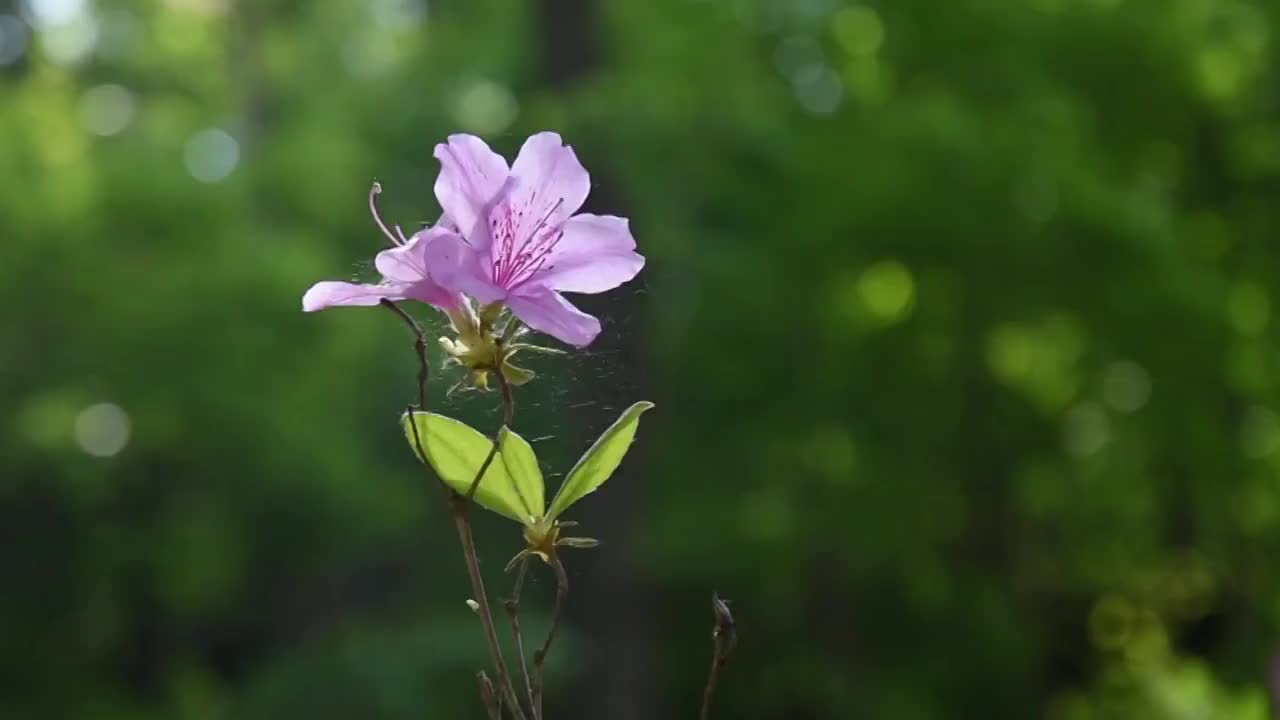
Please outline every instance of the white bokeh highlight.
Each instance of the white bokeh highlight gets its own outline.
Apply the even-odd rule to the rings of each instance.
[[[76,417],[74,428],[75,441],[85,453],[95,457],[105,458],[117,455],[127,446],[131,435],[131,425],[129,417],[124,409],[114,403],[99,403],[84,408]]]
[[[78,109],[81,123],[87,132],[100,136],[110,136],[118,134],[128,127],[134,118],[136,110],[136,103],[133,93],[123,86],[116,84],[103,84],[87,89],[82,95],[78,104]]]
[[[238,166],[240,158],[240,149],[238,141],[223,129],[209,128],[197,132],[190,136],[184,146],[183,156],[186,168],[190,175],[199,182],[208,183],[220,182],[230,175]]]

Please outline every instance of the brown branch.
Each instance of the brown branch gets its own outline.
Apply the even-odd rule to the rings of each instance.
[[[715,623],[712,635],[714,650],[706,685],[704,689],[700,720],[709,720],[714,697],[718,685],[720,673],[728,661],[736,645],[737,639],[735,621],[726,603],[718,595],[713,593],[712,600],[712,608],[715,619]]]
[[[557,581],[555,602],[551,624],[546,638],[542,646],[534,655],[534,672],[535,676],[533,690],[535,700],[533,708],[534,720],[541,720],[544,692],[544,663],[554,640],[563,614],[569,587],[569,580],[562,562],[557,555],[551,555],[551,564],[555,572]]]
[[[529,561],[527,555],[520,563],[511,598],[507,599],[504,604],[510,623],[519,658],[520,669],[524,682],[530,708],[536,708],[531,676],[528,668],[523,636],[519,621],[518,609],[523,586],[527,573]],[[538,712],[534,709],[535,717]]]
[[[440,483],[446,494],[462,547],[464,558],[492,662],[497,672],[501,690],[516,720],[526,720],[526,716],[520,704],[504,659],[480,570],[471,525],[469,519],[470,501],[481,479],[496,454],[499,436],[495,434],[489,455],[474,479],[467,495],[463,497],[451,489],[441,479]],[[418,372],[420,409],[426,411],[429,370],[425,337],[419,324],[406,312],[391,301],[383,299],[380,303],[397,314],[413,330],[420,367]],[[426,466],[427,458],[416,423],[412,421],[412,409],[408,411],[416,451]],[[509,389],[504,394],[505,417],[510,418],[514,409]],[[505,388],[506,383],[499,370],[499,379]]]
[[[500,386],[503,408],[504,427],[510,427],[514,413],[514,400],[510,386],[500,366],[494,371]],[[473,498],[484,475],[496,457],[499,448],[500,430],[493,438],[491,447],[488,454],[470,485],[465,496],[468,502]]]
[[[424,332],[418,322],[407,312],[394,302],[384,298],[379,302],[382,306],[386,307],[402,319],[413,333],[415,339],[414,346],[419,361],[418,382],[419,410],[427,411],[427,389],[429,377],[429,364],[427,354],[427,344]],[[421,455],[423,459],[425,463],[425,455]]]
[[[487,674],[482,670],[477,673],[477,679],[479,684],[481,699],[490,720],[502,720],[500,702],[493,685]]]
[[[454,516],[455,524],[463,550],[468,572],[479,611],[485,636],[498,673],[500,685],[514,716],[520,720],[526,717],[515,692],[510,673],[503,658],[501,648],[479,565],[472,531],[469,519],[470,504],[465,497],[454,494],[451,498],[451,506]]]

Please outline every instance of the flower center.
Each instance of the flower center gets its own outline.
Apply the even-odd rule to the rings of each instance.
[[[563,235],[561,228],[549,224],[551,217],[563,205],[564,199],[560,197],[543,215],[530,231],[524,232],[525,211],[507,203],[501,212],[490,218],[490,226],[493,239],[493,281],[495,285],[510,290],[529,279],[545,267],[551,253]],[[531,207],[536,193],[524,207]]]

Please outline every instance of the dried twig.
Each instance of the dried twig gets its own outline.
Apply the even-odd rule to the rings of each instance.
[[[418,379],[418,387],[419,409],[423,411],[427,410],[427,391],[429,376],[429,364],[427,354],[427,344],[424,332],[419,324],[413,317],[394,302],[384,298],[379,303],[394,313],[409,327],[415,338],[414,347],[419,362]],[[425,462],[425,455],[422,456]]]
[[[735,622],[726,602],[713,592],[712,605],[715,622],[712,635],[714,650],[709,673],[704,690],[700,719],[709,720],[711,710],[721,671],[728,661],[736,645],[737,639]]]
[[[482,670],[477,673],[477,677],[480,689],[481,700],[485,707],[488,716],[490,720],[502,720],[500,703],[491,680],[485,672]]]
[[[548,653],[555,638],[563,613],[569,589],[569,582],[567,573],[558,555],[551,555],[551,565],[555,572],[557,581],[556,596],[551,625],[543,645],[534,655],[534,670],[535,678],[533,684],[534,703],[533,708],[534,720],[541,720],[544,692],[544,664]]]
[[[530,674],[527,663],[523,636],[519,620],[519,614],[518,609],[523,586],[527,573],[529,561],[527,555],[519,564],[512,595],[504,604],[511,626],[513,636],[519,659],[520,669],[524,682],[529,705],[536,717],[538,713],[535,703],[535,698]]]

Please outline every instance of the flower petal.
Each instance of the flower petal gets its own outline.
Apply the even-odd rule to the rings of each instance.
[[[423,255],[427,242],[422,241],[424,233],[420,232],[411,237],[408,243],[378,253],[374,261],[375,268],[385,279],[404,282],[412,282],[425,278],[428,274]]]
[[[445,311],[450,311],[463,307],[465,299],[461,293],[449,290],[437,284],[429,278],[409,285],[403,291],[405,297],[423,302]]]
[[[506,161],[491,150],[481,138],[465,134],[455,134],[448,137],[447,143],[437,144],[433,154],[441,163],[441,171],[434,186],[436,196],[445,213],[452,218],[469,238],[480,222],[486,223],[477,234],[486,237],[488,207],[493,203],[509,176],[509,170]],[[470,239],[477,243],[484,242],[478,237]]]
[[[610,290],[633,278],[644,266],[645,258],[634,251],[636,245],[628,226],[628,220],[622,217],[581,214],[569,219],[562,228],[563,234],[550,254],[546,268],[529,281],[559,291],[594,293]]]
[[[424,253],[424,262],[431,270],[431,278],[439,285],[451,291],[465,293],[482,303],[490,303],[505,298],[506,292],[492,283],[492,270],[485,254],[477,251],[458,236],[450,233],[444,233],[433,239],[427,246]]]
[[[386,279],[405,282],[414,282],[429,276],[429,267],[426,260],[426,250],[433,241],[445,235],[456,235],[454,231],[447,229],[453,224],[445,215],[433,227],[421,230],[410,237],[407,243],[380,252],[375,258],[374,264],[379,273]]]
[[[533,293],[509,296],[506,301],[513,313],[532,329],[545,333],[574,346],[583,347],[591,343],[600,332],[601,327],[598,319],[579,310],[557,293],[549,290],[539,289]]]
[[[518,244],[529,241],[541,225],[555,227],[575,213],[585,201],[590,189],[590,177],[570,147],[564,146],[559,135],[552,132],[542,132],[532,136],[524,143],[511,169],[515,185],[506,201],[508,206],[519,217],[515,234]]]
[[[393,283],[376,285],[368,284],[356,284],[344,282],[328,281],[317,283],[306,292],[302,301],[303,311],[311,312],[337,306],[377,306],[383,298],[394,301],[406,299],[405,286]]]

